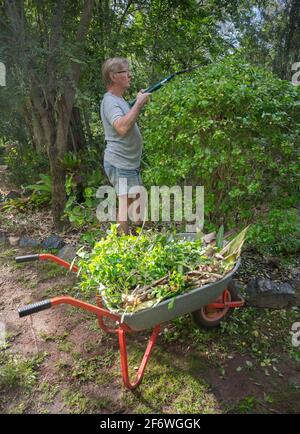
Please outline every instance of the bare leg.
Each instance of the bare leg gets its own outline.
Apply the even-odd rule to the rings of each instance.
[[[137,201],[137,202],[134,206],[135,210],[131,209],[130,215],[132,220],[136,225],[141,226],[144,222],[145,217],[146,219],[146,204],[144,195],[140,193],[136,193],[136,196],[130,200],[128,207],[129,206],[133,203]]]
[[[135,224],[139,226],[141,226],[143,224],[143,220],[140,218],[139,218],[133,222],[135,223]],[[140,214],[141,212],[140,206],[141,208],[140,204],[137,209],[137,213]],[[140,198],[140,193],[138,193],[135,200],[139,200]]]
[[[120,195],[119,198],[118,222],[120,225],[119,229],[120,233],[128,234],[129,232],[128,213],[128,209],[134,199],[132,198],[128,198],[127,194],[123,195]]]
[[[128,207],[127,209],[128,203],[128,198],[127,194],[123,195],[118,196],[119,202],[118,217],[117,221],[120,225],[119,228],[119,232],[121,233],[128,234]]]

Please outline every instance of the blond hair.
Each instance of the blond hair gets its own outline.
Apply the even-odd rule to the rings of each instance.
[[[122,57],[113,57],[115,58],[110,58],[105,61],[102,66],[102,75],[103,81],[106,87],[112,83],[110,76],[110,73],[112,73],[120,71],[124,66],[128,67],[129,63],[127,59]]]

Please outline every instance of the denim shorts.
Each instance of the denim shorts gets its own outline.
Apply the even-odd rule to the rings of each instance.
[[[103,166],[110,183],[112,184],[115,189],[118,196],[128,194],[130,188],[138,185],[142,185],[142,181],[140,173],[140,169],[124,169],[118,168],[110,164],[108,161],[104,160]]]

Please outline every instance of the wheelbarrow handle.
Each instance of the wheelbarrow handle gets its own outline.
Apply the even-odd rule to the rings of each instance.
[[[21,256],[16,257],[15,259],[17,263],[33,261],[50,261],[54,262],[63,267],[76,273],[78,272],[78,267],[75,265],[73,265],[57,256],[56,256],[52,254],[44,253],[40,253],[42,254],[36,254]]]
[[[39,260],[39,254],[33,254],[31,255],[17,256],[15,259],[17,263],[19,263],[33,261]]]
[[[19,316],[20,318],[38,312],[52,307],[52,305],[51,300],[47,299],[42,301],[34,303],[28,305],[18,309]]]

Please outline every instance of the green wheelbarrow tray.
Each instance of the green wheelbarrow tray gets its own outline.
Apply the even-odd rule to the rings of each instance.
[[[196,288],[184,294],[179,295],[173,298],[165,300],[152,307],[144,309],[135,313],[122,314],[122,321],[133,330],[138,331],[154,327],[157,324],[171,320],[175,318],[195,311],[205,306],[218,299],[226,288],[240,265],[240,260],[239,258],[235,266],[235,267],[220,280],[216,282],[210,283],[198,288]],[[115,311],[106,307],[107,309],[116,314],[121,315],[119,311]],[[170,302],[172,302],[172,307],[170,308]],[[105,298],[103,298],[104,303],[105,305]]]
[[[233,269],[229,272],[219,281],[207,284],[183,294],[165,300],[152,307],[144,309],[134,313],[122,313],[119,311],[111,309],[106,305],[105,308],[118,315],[122,316],[122,321],[133,330],[138,331],[154,327],[157,324],[171,320],[179,316],[194,312],[218,299],[228,285],[241,263],[240,257]],[[181,233],[176,235],[176,238],[194,240],[197,234],[189,233]],[[105,297],[102,297],[103,301],[105,305]],[[172,307],[169,306],[172,301]]]

